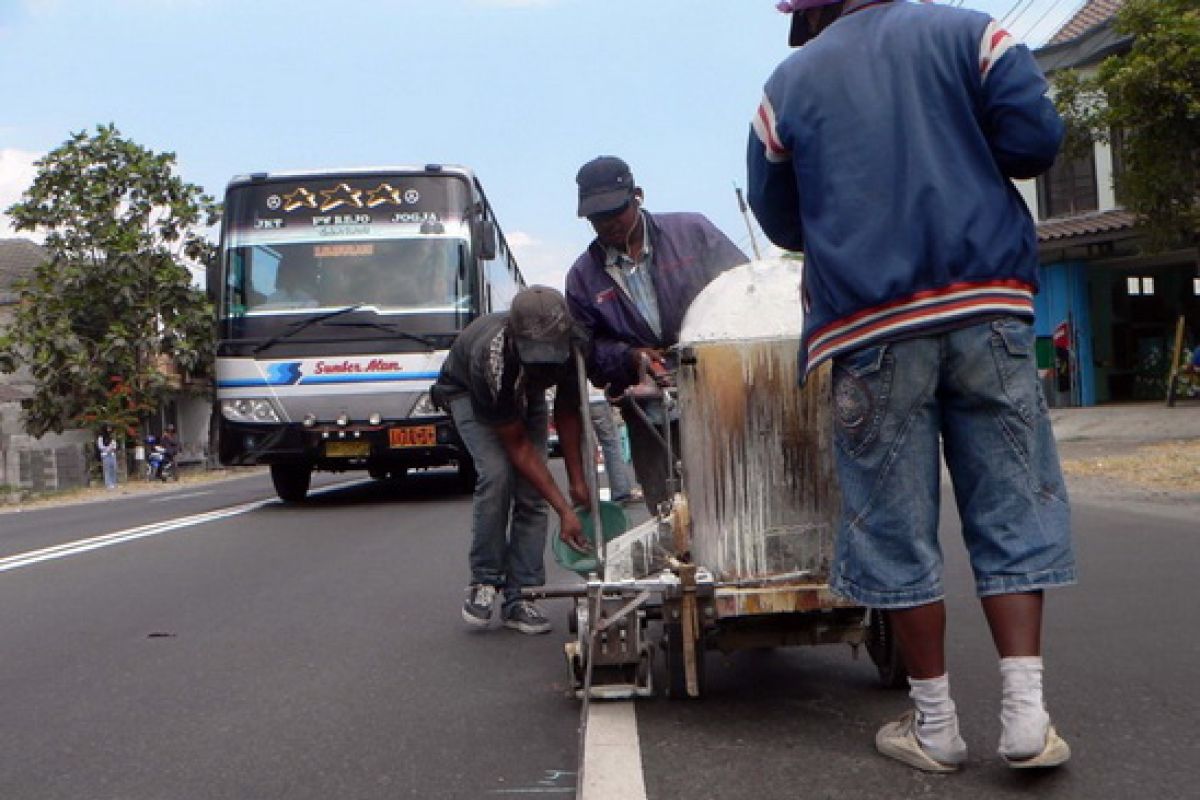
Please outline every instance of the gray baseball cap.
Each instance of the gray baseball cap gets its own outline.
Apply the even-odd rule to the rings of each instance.
[[[513,299],[509,314],[509,326],[515,342],[519,360],[526,364],[564,364],[571,356],[572,320],[565,300],[561,293],[548,286],[533,286],[519,292]]]

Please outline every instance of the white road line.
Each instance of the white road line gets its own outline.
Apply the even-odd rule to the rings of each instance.
[[[579,797],[583,800],[647,800],[634,703],[630,701],[601,702],[593,701],[589,705],[583,760],[583,786]]]
[[[174,494],[164,497],[152,499],[146,502],[153,503],[165,503],[187,498],[192,498],[214,494],[209,490],[204,491],[196,491],[179,494]]]
[[[46,561],[63,558],[143,538],[159,535],[250,512],[276,501],[272,500],[261,500],[211,512],[141,526],[104,535],[10,556],[0,559],[0,572],[23,568]]]

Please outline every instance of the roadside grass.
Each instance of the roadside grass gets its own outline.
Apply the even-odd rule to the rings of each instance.
[[[1153,490],[1186,493],[1200,493],[1200,439],[1144,445],[1134,450],[1116,455],[1063,460],[1063,470],[1068,476],[1106,479]]]

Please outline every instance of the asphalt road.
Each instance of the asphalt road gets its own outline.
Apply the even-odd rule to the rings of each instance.
[[[557,628],[550,636],[528,637],[508,630],[470,631],[459,621],[470,505],[449,477],[421,476],[403,488],[367,482],[324,490],[303,508],[276,504],[263,476],[105,502],[0,515],[0,799],[165,800],[179,798],[527,798],[574,794],[578,704],[564,696],[565,600],[547,604]],[[648,700],[636,704],[645,780],[650,800],[683,798],[906,797],[1183,798],[1200,796],[1198,658],[1190,617],[1200,603],[1198,519],[1093,505],[1077,496],[1075,514],[1082,584],[1050,595],[1046,624],[1047,692],[1052,715],[1076,754],[1066,768],[1042,776],[1012,772],[995,759],[999,677],[951,518],[944,529],[950,565],[950,671],[972,760],[958,776],[924,776],[876,756],[871,743],[877,724],[908,707],[904,693],[879,690],[871,662],[841,646],[709,655],[707,696],[699,701]],[[140,536],[79,552],[44,549],[116,532]],[[551,580],[569,580],[552,565]],[[229,515],[197,516],[223,507]]]

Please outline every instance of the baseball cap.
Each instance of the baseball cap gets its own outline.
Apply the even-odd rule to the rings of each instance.
[[[579,200],[578,217],[587,217],[595,214],[613,211],[628,203],[633,196],[635,185],[630,168],[622,159],[612,156],[601,156],[583,165],[578,172],[576,178]]]
[[[514,338],[519,360],[526,364],[564,364],[571,355],[572,321],[564,297],[555,289],[544,286],[534,286],[523,290],[514,297],[509,314],[509,326]]]

